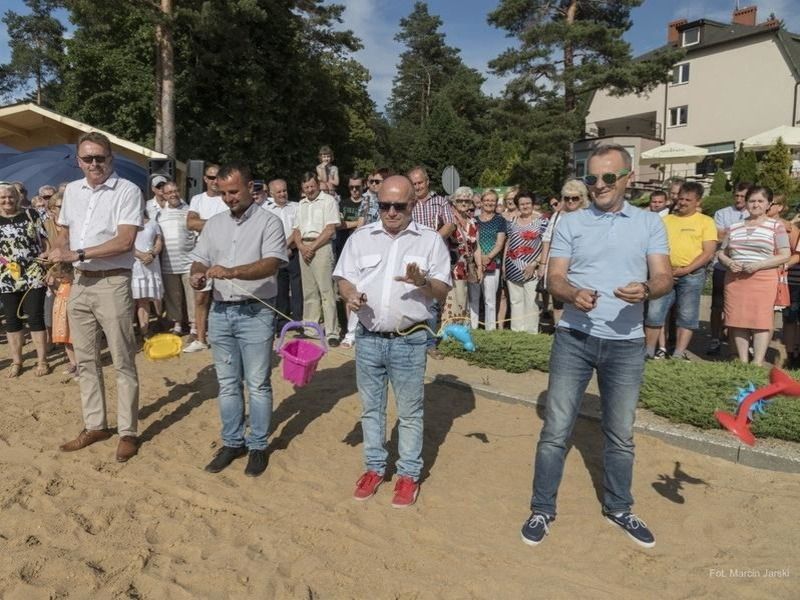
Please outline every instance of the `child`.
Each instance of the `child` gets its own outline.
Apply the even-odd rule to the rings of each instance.
[[[316,168],[317,177],[319,181],[321,190],[336,197],[336,191],[339,184],[339,180],[338,167],[333,164],[334,157],[332,149],[328,146],[322,146],[319,151],[319,157],[320,163]]]

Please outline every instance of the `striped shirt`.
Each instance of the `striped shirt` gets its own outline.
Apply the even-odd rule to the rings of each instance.
[[[747,221],[738,222],[731,225],[728,233],[727,244],[729,257],[737,262],[746,264],[760,262],[774,256],[776,250],[789,248],[788,235],[783,225],[774,219],[768,218],[758,224]]]
[[[190,254],[195,245],[196,237],[194,233],[188,229],[186,222],[189,208],[184,201],[178,207],[172,208],[167,205],[156,213],[155,219],[161,229],[163,242],[163,250],[161,256],[162,274],[182,274],[190,272],[191,262]]]

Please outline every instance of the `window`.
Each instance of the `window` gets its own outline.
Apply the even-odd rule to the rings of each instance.
[[[676,107],[670,108],[669,113],[669,127],[674,127],[683,126],[687,125],[688,121],[688,106],[680,106]]]
[[[700,41],[700,28],[692,28],[682,31],[682,46],[686,47],[687,46],[698,44]]]
[[[672,73],[672,84],[676,85],[688,83],[689,79],[690,66],[688,62],[674,66]]]
[[[704,159],[696,165],[696,175],[703,176],[712,175],[719,168],[725,171],[730,171],[734,162],[736,149],[734,141],[722,143],[700,146],[708,149],[708,153]]]
[[[574,163],[575,177],[579,178],[583,177],[586,173],[586,163],[588,159],[590,152],[589,150],[585,150],[581,151],[576,151],[574,154]]]

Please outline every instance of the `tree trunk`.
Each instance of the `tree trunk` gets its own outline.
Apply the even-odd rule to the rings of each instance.
[[[161,29],[160,57],[162,73],[161,82],[162,152],[174,158],[176,151],[175,108],[174,54],[174,46],[172,32],[172,21],[174,6],[174,0],[161,0],[162,20],[159,25]]]
[[[154,149],[159,152],[162,152],[163,144],[162,103],[162,89],[163,71],[161,58],[162,54],[161,49],[163,44],[162,40],[163,36],[163,27],[160,22],[156,24],[155,35],[156,44],[155,53],[154,102],[155,124],[155,130]]]
[[[571,41],[565,41],[564,46],[564,69],[563,73],[564,87],[564,103],[566,113],[570,113],[574,111],[576,107],[576,99],[573,74],[574,70],[574,47]],[[566,12],[565,19],[568,29],[574,24],[578,6],[578,0],[571,0],[570,4]]]

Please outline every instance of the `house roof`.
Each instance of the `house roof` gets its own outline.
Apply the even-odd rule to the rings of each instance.
[[[699,43],[684,48],[688,56],[709,48],[749,38],[774,35],[779,47],[788,63],[796,80],[800,82],[800,34],[791,33],[783,28],[780,21],[772,19],[754,26],[731,23],[724,23],[708,19],[700,19],[677,26],[679,32],[699,27],[703,29]],[[673,47],[669,43],[637,57],[637,60],[646,60],[659,51]]]

